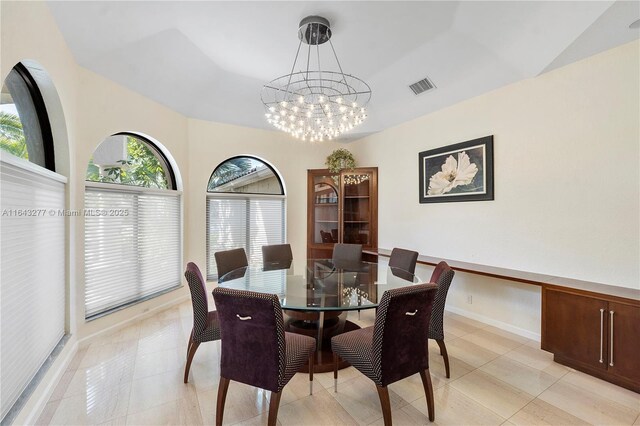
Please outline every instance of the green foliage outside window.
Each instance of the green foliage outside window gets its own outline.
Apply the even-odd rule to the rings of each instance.
[[[164,168],[156,155],[148,145],[143,141],[131,136],[127,136],[127,159],[118,161],[119,165],[104,168],[100,174],[100,168],[93,162],[93,158],[90,159],[86,174],[86,180],[97,182],[112,183],[162,189],[168,189],[169,185]]]
[[[20,158],[28,159],[28,154],[26,141],[22,126],[22,123],[18,115],[0,111],[0,149],[10,153]]]

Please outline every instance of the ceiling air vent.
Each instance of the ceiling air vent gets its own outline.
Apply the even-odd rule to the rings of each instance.
[[[428,78],[424,78],[424,79],[412,84],[409,86],[416,96],[422,93],[435,88],[436,87]]]

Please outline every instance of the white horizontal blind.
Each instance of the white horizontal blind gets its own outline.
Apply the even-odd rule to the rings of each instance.
[[[281,244],[285,242],[285,198],[280,196],[270,197],[239,197],[209,196],[207,202],[207,252],[208,256],[207,279],[217,279],[217,267],[214,256],[215,252],[238,248],[244,248],[250,265],[258,265],[262,263],[262,245]]]
[[[281,244],[285,242],[284,217],[284,199],[262,198],[249,200],[250,219],[249,248],[247,255],[250,264],[262,264],[262,245]]]
[[[62,338],[65,331],[65,220],[63,211],[65,207],[65,178],[52,172],[40,173],[31,170],[38,166],[20,167],[16,161],[5,162],[3,157],[0,163],[1,260],[0,283],[0,345],[1,419],[5,416]]]
[[[128,188],[106,189],[87,185],[85,193],[85,208],[88,214],[85,218],[85,314],[87,318],[145,299],[158,293],[180,285],[181,259],[181,225],[180,194],[175,191],[145,191],[141,188]]]

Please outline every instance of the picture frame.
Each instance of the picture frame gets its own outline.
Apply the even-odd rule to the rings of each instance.
[[[419,199],[420,203],[462,202],[467,201],[485,201],[494,199],[493,148],[493,135],[484,137],[425,151],[419,153]]]

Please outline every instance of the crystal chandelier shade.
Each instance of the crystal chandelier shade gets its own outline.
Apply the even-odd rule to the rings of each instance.
[[[268,122],[277,128],[303,140],[318,141],[335,138],[361,124],[366,118],[366,106],[371,96],[371,89],[363,80],[352,75],[344,73],[331,42],[331,31],[328,20],[317,16],[311,16],[301,20],[298,34],[300,41],[290,73],[277,78],[264,85],[261,96],[265,109],[265,115]],[[321,69],[320,45],[327,42],[331,48],[337,69],[332,71]],[[302,70],[295,71],[302,48],[303,43],[307,44],[306,61],[302,60],[300,65],[306,68]],[[313,64],[318,67],[312,70]]]

